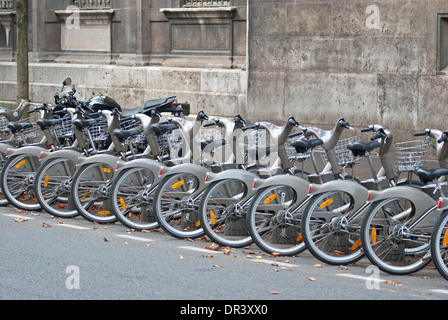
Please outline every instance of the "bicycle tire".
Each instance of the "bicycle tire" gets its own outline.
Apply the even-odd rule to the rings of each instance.
[[[252,198],[247,213],[247,221],[250,234],[253,240],[258,247],[269,254],[278,254],[286,256],[296,255],[306,250],[306,247],[301,236],[300,223],[302,213],[296,210],[298,205],[296,202],[297,196],[294,190],[285,184],[259,189]]]
[[[109,207],[109,201],[106,200],[109,198],[109,182],[113,175],[113,169],[108,165],[104,163],[92,163],[81,166],[76,172],[73,177],[71,188],[71,194],[73,203],[77,211],[88,221],[104,224],[105,223],[112,223],[117,221],[117,219]]]
[[[198,190],[199,181],[197,177],[190,173],[180,173],[166,176],[158,186],[155,192],[153,204],[154,212],[159,225],[163,230],[175,238],[184,239],[189,238],[193,239],[204,235],[204,231],[200,224],[198,213],[198,208],[200,199],[200,195],[197,194]]]
[[[212,182],[208,188],[203,193],[199,207],[199,217],[203,230],[208,237],[217,244],[221,246],[227,246],[235,248],[241,248],[250,245],[253,241],[248,229],[246,221],[246,212],[248,207],[247,190],[245,184],[237,179],[230,179],[220,181]]]
[[[76,168],[76,163],[71,160],[63,158],[58,158],[45,161],[38,170],[35,177],[35,192],[36,198],[43,210],[54,216],[62,218],[70,218],[78,216],[79,212],[73,206],[71,202],[71,180]]]
[[[407,217],[412,217],[415,212],[415,208],[412,200],[405,197],[382,200],[374,203],[365,214],[361,228],[361,241],[364,253],[371,263],[375,265],[381,270],[387,273],[395,275],[407,275],[418,271],[426,266],[431,260],[428,256],[430,249],[430,240],[427,235],[419,230],[406,230]]]
[[[35,197],[34,183],[34,179],[36,171],[39,166],[39,161],[38,157],[29,155],[19,155],[15,156],[12,156],[5,164],[2,170],[0,179],[2,192],[9,204],[10,204],[19,209],[29,211],[40,211],[41,208]]]
[[[304,211],[301,222],[301,227],[303,238],[308,249],[316,258],[325,263],[332,265],[347,265],[356,262],[364,257],[361,244],[360,235],[360,231],[362,219],[358,219],[350,221],[345,218],[346,214],[352,209],[354,200],[350,194],[341,190],[335,190],[313,196],[309,203]]]
[[[448,281],[448,210],[445,210],[435,224],[433,232],[431,236],[431,255],[434,264],[436,268],[443,277]]]
[[[110,200],[113,213],[120,223],[129,228],[140,230],[150,230],[160,227],[153,213],[153,197],[154,189],[151,184],[154,180],[154,173],[147,169],[143,168],[130,168],[121,171],[113,181],[110,192]],[[142,181],[143,177],[147,177],[148,181]]]

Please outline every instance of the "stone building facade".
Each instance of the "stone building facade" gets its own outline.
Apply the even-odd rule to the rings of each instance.
[[[409,140],[412,132],[430,127],[446,131],[448,68],[448,0],[318,0],[30,0],[31,98],[35,101],[48,101],[63,79],[69,75],[77,85],[80,97],[87,98],[95,94],[111,95],[124,107],[138,106],[146,100],[176,94],[179,103],[189,103],[193,113],[202,109],[214,116],[232,116],[238,113],[250,121],[266,119],[280,124],[291,114],[303,125],[313,124],[330,128],[341,116],[358,128],[374,123],[381,123],[396,131],[396,139]],[[7,103],[15,100],[14,29],[14,1],[2,1],[0,7],[0,102]]]

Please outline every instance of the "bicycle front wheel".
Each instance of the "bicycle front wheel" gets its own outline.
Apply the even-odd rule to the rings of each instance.
[[[1,187],[3,194],[10,204],[20,209],[29,211],[40,210],[41,208],[35,197],[34,181],[36,172],[40,165],[38,157],[27,155],[19,155],[17,156],[13,156],[6,162],[1,174]]]
[[[112,223],[117,221],[111,210],[108,199],[109,197],[109,183],[114,171],[110,166],[104,163],[90,163],[78,169],[73,178],[71,190],[71,194],[76,210],[88,221],[100,223]]]
[[[354,200],[349,193],[342,191],[332,191],[314,196],[304,211],[301,223],[303,238],[309,251],[318,259],[323,262],[333,265],[345,265],[356,262],[364,256],[362,249],[360,237],[360,231],[362,219],[358,218],[351,220],[348,217],[353,207]]]
[[[199,180],[195,175],[188,173],[180,173],[165,177],[158,186],[154,196],[153,207],[156,218],[161,228],[174,237],[182,239],[189,238],[196,238],[202,236],[204,232],[199,219],[198,210],[200,199]]]
[[[448,210],[446,210],[438,220],[434,228],[431,239],[431,255],[435,266],[441,275],[448,281]]]
[[[78,211],[73,206],[70,195],[71,189],[71,180],[75,170],[76,164],[72,160],[61,158],[56,159],[51,159],[45,162],[38,170],[35,177],[35,186],[36,198],[43,210],[52,215],[63,218],[69,218],[79,215]]]
[[[247,227],[246,219],[246,215],[248,204],[246,185],[237,179],[230,179],[212,183],[206,190],[202,196],[199,208],[199,216],[204,233],[213,241],[222,246],[228,246],[236,248],[245,247],[253,242]]]
[[[151,170],[143,168],[130,168],[124,170],[115,178],[110,191],[110,199],[112,211],[115,216],[124,226],[139,230],[148,230],[158,228],[158,224],[153,211],[153,196],[154,186],[152,185],[154,181],[154,174]]]
[[[276,253],[287,256],[298,254],[304,251],[306,247],[302,237],[300,223],[302,214],[300,206],[297,202],[298,197],[294,189],[286,185],[279,185],[258,190],[251,200],[247,213],[247,222],[250,234],[254,242],[265,252],[271,254]]]
[[[420,227],[416,227],[410,228],[411,222],[415,221],[416,209],[411,199],[403,198],[393,198],[374,203],[363,219],[361,230],[361,242],[365,253],[371,263],[379,267],[382,271],[396,275],[404,275],[416,272],[426,266],[430,261],[430,237],[431,229]]]

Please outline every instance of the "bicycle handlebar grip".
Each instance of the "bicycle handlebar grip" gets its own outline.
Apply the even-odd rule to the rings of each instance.
[[[448,132],[444,132],[441,137],[437,142],[439,143],[446,142],[448,141]]]
[[[373,130],[373,128],[369,127],[370,128],[365,128],[361,129],[361,132],[369,132]]]
[[[220,121],[216,121],[214,122],[205,124],[203,127],[211,127],[217,125],[217,123]]]
[[[255,125],[251,125],[253,126],[248,126],[241,129],[244,131],[251,129],[255,129],[259,126]]]
[[[423,136],[427,135],[427,132],[418,132],[414,133],[414,136]]]
[[[291,138],[303,135],[305,133],[303,131],[301,132],[294,133],[289,135],[289,138]]]

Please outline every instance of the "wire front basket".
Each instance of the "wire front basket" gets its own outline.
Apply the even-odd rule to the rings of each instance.
[[[413,171],[421,166],[426,158],[427,152],[430,145],[426,140],[413,140],[410,141],[395,143],[394,147],[395,159],[395,165],[396,169],[400,172]]]

